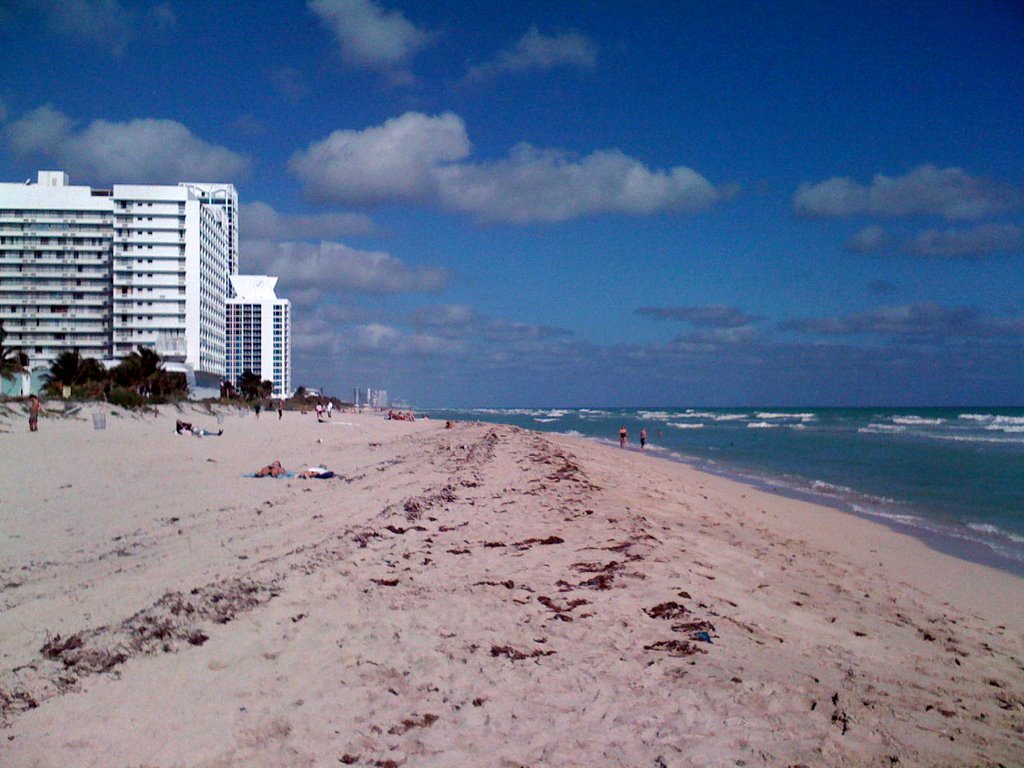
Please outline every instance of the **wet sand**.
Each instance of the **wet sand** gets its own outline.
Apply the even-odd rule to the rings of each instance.
[[[496,425],[388,422],[377,416],[338,413],[325,425],[309,415],[226,416],[222,437],[175,436],[173,408],[156,418],[107,413],[107,429],[94,430],[89,409],[70,419],[44,418],[38,434],[29,434],[21,417],[4,417],[0,437],[0,764],[7,766],[421,766],[1014,765],[1024,758],[1024,579],[946,556],[883,526],[797,500],[783,498],[669,461],[577,439]],[[276,458],[295,471],[322,462],[337,474],[326,480],[243,478]],[[216,430],[216,417],[189,409],[186,420]]]

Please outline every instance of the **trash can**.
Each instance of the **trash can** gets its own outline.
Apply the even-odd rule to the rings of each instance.
[[[94,428],[96,430],[105,430],[106,424],[106,414],[100,413],[94,413],[92,416]]]

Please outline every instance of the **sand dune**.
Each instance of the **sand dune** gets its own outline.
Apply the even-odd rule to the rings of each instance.
[[[337,414],[327,425],[297,414],[227,415],[224,436],[198,439],[173,434],[174,409],[143,418],[105,409],[107,429],[94,430],[89,408],[71,418],[46,418],[35,435],[12,415],[0,435],[0,766],[427,766],[1010,765],[1024,762],[1024,581],[948,557],[887,529],[834,511],[771,495],[633,451],[495,425],[387,422],[375,415]],[[275,458],[291,470],[322,463],[336,473],[328,480],[243,478]],[[215,415],[190,408],[188,420],[216,429]]]

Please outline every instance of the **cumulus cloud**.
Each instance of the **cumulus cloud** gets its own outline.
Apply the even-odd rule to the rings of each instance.
[[[362,214],[354,213],[290,214],[282,214],[266,203],[257,201],[240,205],[239,219],[240,233],[244,238],[277,240],[284,241],[307,239],[327,240],[341,236],[366,234],[373,231],[373,224],[370,218]]]
[[[42,106],[6,126],[6,138],[14,154],[25,157],[36,156],[50,158],[73,175],[106,181],[152,183],[169,183],[198,178],[232,180],[244,175],[250,167],[250,160],[246,156],[207,142],[195,136],[186,126],[173,120],[148,118],[122,122],[95,120],[83,130],[76,131],[72,120],[50,106]]]
[[[447,331],[451,329],[464,329],[474,325],[481,319],[475,309],[467,305],[459,304],[447,304],[420,307],[411,314],[410,321],[415,327],[422,328],[443,329]]]
[[[436,169],[442,206],[451,210],[472,214],[482,221],[520,223],[535,221],[557,222],[603,213],[649,214],[661,211],[694,211],[706,208],[720,198],[719,192],[701,175],[689,168],[677,167],[666,170],[652,170],[618,150],[600,150],[579,159],[563,151],[537,149],[527,144],[520,144],[512,150],[508,159],[489,163],[447,165]]]
[[[891,247],[893,241],[887,230],[879,225],[870,225],[860,230],[845,244],[845,248],[851,252],[864,254],[881,252]]]
[[[442,356],[455,354],[465,349],[464,345],[459,341],[425,333],[405,333],[396,327],[380,323],[363,324],[352,329],[352,339],[354,347],[359,351],[393,355],[404,357],[411,355],[422,356]]]
[[[1024,318],[984,318],[976,307],[945,307],[934,302],[882,308],[874,311],[829,318],[817,318],[787,321],[780,326],[784,329],[827,335],[843,335],[866,334],[933,339],[962,338],[1024,338]]]
[[[470,145],[462,119],[450,112],[434,117],[411,111],[382,125],[360,131],[339,129],[322,141],[313,143],[308,149],[295,153],[288,165],[305,184],[308,193],[313,199],[354,204],[371,204],[395,201],[421,201],[437,194],[437,168],[443,163],[462,159],[470,153]]]
[[[137,15],[116,0],[24,0],[26,6],[39,12],[44,16],[51,31],[59,35],[82,43],[93,44],[106,49],[115,55],[121,55],[136,33]]]
[[[618,150],[599,150],[581,158],[556,149],[538,149],[524,143],[513,148],[506,160],[469,163],[470,144],[462,118],[450,113],[432,117],[414,111],[362,131],[340,130],[292,156],[289,166],[304,183],[308,196],[317,200],[351,204],[406,202],[434,203],[445,209],[474,215],[479,221],[521,223],[540,221],[556,222],[603,213],[645,214],[702,210],[721,199],[722,193],[697,172],[681,166],[655,171]]]
[[[405,292],[435,292],[444,288],[449,274],[443,269],[410,266],[400,259],[384,252],[358,250],[337,242],[325,242],[314,244],[293,242],[279,243],[264,242],[248,246],[243,256],[250,258],[268,274],[278,275],[289,288],[313,288],[325,291],[389,294]]]
[[[1020,206],[1024,200],[1024,194],[1019,188],[994,180],[971,175],[959,167],[941,169],[927,163],[900,177],[875,176],[869,185],[864,186],[849,178],[835,177],[816,184],[803,184],[794,195],[794,208],[799,215],[811,217],[830,217],[864,215],[884,217],[919,215],[938,215],[950,220],[975,220],[1007,212]]]
[[[569,32],[550,36],[542,34],[536,27],[531,27],[524,36],[509,50],[503,51],[492,61],[470,68],[465,79],[470,82],[487,79],[506,73],[517,73],[533,70],[547,70],[557,67],[573,67],[583,69],[595,69],[597,59],[597,45],[581,33]]]
[[[415,26],[399,11],[386,10],[371,0],[310,0],[308,6],[337,37],[344,60],[354,66],[376,69],[396,69],[406,65],[418,51],[429,43],[431,36],[428,32]]]
[[[717,328],[736,328],[748,325],[758,319],[744,313],[736,308],[725,305],[706,305],[687,307],[640,307],[635,310],[635,314],[660,320],[686,321],[698,326]]]
[[[1024,237],[1020,228],[1011,224],[1000,225],[994,224],[984,224],[970,229],[924,230],[909,245],[909,249],[914,255],[927,256],[973,258],[981,258],[1000,253],[1017,253],[1024,250]]]

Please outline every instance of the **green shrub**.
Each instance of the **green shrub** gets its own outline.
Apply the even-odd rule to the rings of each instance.
[[[108,402],[112,405],[134,410],[142,407],[146,404],[147,399],[132,390],[120,387],[113,387],[108,396]]]

